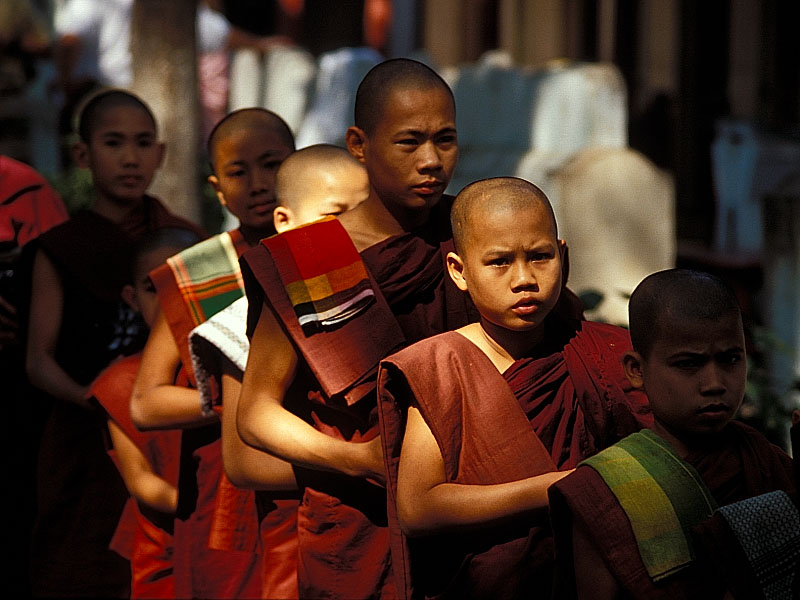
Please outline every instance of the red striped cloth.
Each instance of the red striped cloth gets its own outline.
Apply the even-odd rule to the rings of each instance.
[[[346,232],[332,216],[313,224],[313,227],[302,226],[261,241],[270,252],[299,322],[304,330],[331,327],[348,320],[367,308],[376,299],[368,275],[360,256]]]

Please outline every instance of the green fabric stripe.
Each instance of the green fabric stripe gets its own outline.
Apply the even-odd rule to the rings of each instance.
[[[690,527],[713,513],[716,504],[696,471],[676,455],[667,443],[649,430],[644,430],[625,439],[584,462],[598,472],[612,491],[630,520],[642,559],[651,577],[655,580],[663,579],[689,563],[694,557],[690,540]]]

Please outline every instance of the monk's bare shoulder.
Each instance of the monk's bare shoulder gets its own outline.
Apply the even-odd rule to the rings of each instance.
[[[355,245],[356,249],[360,252],[390,237],[403,233],[402,229],[381,204],[372,202],[368,199],[353,209],[336,216],[345,229]]]

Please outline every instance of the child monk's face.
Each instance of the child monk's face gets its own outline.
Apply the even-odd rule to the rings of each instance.
[[[148,275],[153,270],[163,264],[169,257],[173,256],[182,250],[183,246],[165,246],[153,250],[138,259],[134,275],[135,280],[133,285],[127,285],[123,291],[123,297],[132,309],[140,313],[148,327],[153,327],[159,308],[159,303],[155,288]]]
[[[283,138],[269,127],[257,125],[238,129],[217,142],[213,158],[216,174],[209,177],[209,181],[214,188],[221,203],[237,217],[242,225],[257,230],[271,228],[273,211],[275,207],[275,177],[280,164],[292,151]]]
[[[746,363],[744,337],[741,319],[737,311],[716,319],[688,319],[666,317],[657,324],[657,336],[647,357],[641,360],[640,383],[646,392],[655,418],[655,430],[679,447],[688,440],[720,431],[736,413],[743,398],[746,380]]]
[[[161,164],[164,147],[157,141],[154,123],[149,115],[139,107],[122,105],[109,107],[99,113],[88,144],[80,143],[75,151],[79,166],[91,169],[95,191],[99,198],[125,204],[140,201],[150,184],[156,170]]]
[[[524,208],[515,210],[508,207],[487,205],[472,210],[461,258],[463,266],[463,281],[455,281],[463,291],[468,291],[481,316],[484,327],[497,327],[514,331],[528,331],[540,327],[558,300],[562,285],[562,260],[563,244],[557,239],[556,230],[551,215],[541,203],[534,202]]]
[[[423,210],[437,204],[451,179],[458,159],[458,148],[455,121],[455,107],[452,99],[445,89],[433,87],[425,89],[395,89],[389,96],[374,130],[364,140],[364,161],[369,175],[370,185],[383,203],[405,211]]]

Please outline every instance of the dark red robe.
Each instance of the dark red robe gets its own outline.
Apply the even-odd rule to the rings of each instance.
[[[551,318],[544,344],[536,357],[517,361],[502,376],[483,352],[459,333],[450,332],[413,345],[382,362],[379,380],[382,432],[388,471],[389,511],[392,526],[393,558],[403,597],[500,598],[547,597],[552,575],[552,544],[548,523],[519,519],[487,531],[465,534],[434,535],[409,541],[397,526],[395,504],[398,466],[408,405],[418,406],[440,447],[448,482],[468,484],[506,483],[568,466],[650,422],[644,395],[632,389],[622,373],[621,356],[631,345],[626,330],[598,323],[580,322],[577,331]]]
[[[603,557],[604,562],[629,598],[676,600],[683,598],[722,598],[724,588],[720,580],[713,578],[709,563],[699,560],[667,579],[656,584],[649,577],[638,550],[630,522],[611,491],[595,470],[587,466],[581,466],[572,474],[555,484],[550,490],[551,517],[556,540],[557,562],[556,594],[558,598],[575,598],[572,547],[572,528],[574,522],[579,522]],[[691,454],[684,459],[695,468],[720,506],[775,490],[793,491],[794,487],[791,459],[781,450],[768,442],[764,436],[752,428],[733,420],[704,451]]]
[[[34,595],[70,595],[114,597],[127,594],[131,571],[128,563],[108,547],[128,495],[120,476],[106,453],[104,440],[105,416],[100,410],[90,411],[67,402],[50,400],[52,406],[42,436],[37,465],[37,514],[31,544],[31,584]],[[146,338],[146,325],[123,303],[120,293],[129,278],[130,263],[136,242],[146,233],[166,227],[178,227],[200,232],[195,225],[171,213],[157,199],[145,197],[135,213],[123,223],[116,224],[92,211],[79,211],[66,222],[54,227],[26,245],[24,251],[31,258],[37,250],[43,251],[54,265],[63,289],[62,323],[55,349],[56,361],[73,380],[86,386],[116,358],[141,351]]]
[[[169,598],[175,596],[172,559],[173,547],[172,532],[173,516],[162,514],[146,507],[141,511],[134,497],[129,499],[110,547],[131,561],[131,598]],[[93,382],[90,393],[106,411],[109,419],[113,420],[142,452],[155,473],[173,485],[177,486],[181,432],[176,430],[149,432],[141,432],[133,425],[130,415],[130,397],[141,360],[141,355],[137,354],[117,362],[108,368]],[[109,453],[114,461],[118,461],[113,447],[109,446]]]
[[[221,451],[221,426],[217,423],[184,430],[182,438],[178,509],[175,521],[175,587],[177,597],[224,598],[248,598],[261,596],[262,581],[258,548],[258,523],[255,518],[254,494],[250,491],[235,489],[224,474]],[[182,358],[189,358],[188,335],[196,323],[190,314],[170,268],[165,263],[151,273],[163,312]],[[240,255],[248,246],[239,230],[230,233],[235,250]],[[194,375],[188,368],[183,385],[189,387]]]
[[[283,324],[301,359],[284,403],[287,408],[327,434],[349,441],[367,441],[378,435],[376,380],[378,361],[393,350],[420,339],[464,325],[478,318],[470,299],[459,291],[447,275],[443,258],[452,247],[448,213],[453,199],[446,196],[433,212],[428,223],[420,230],[387,239],[361,252],[361,257],[379,294],[380,316],[368,310],[339,330],[325,334],[332,338],[327,350],[303,337],[299,327]],[[298,576],[301,597],[356,598],[393,597],[397,594],[391,571],[385,490],[365,480],[297,467],[296,475],[305,492],[298,514],[299,555]],[[249,301],[248,332],[250,336],[264,306],[270,306],[281,323],[280,296],[285,296],[265,248],[261,244],[242,257],[243,273]],[[370,336],[386,338],[383,347],[371,348],[367,357],[359,340]],[[361,365],[363,372],[353,372],[353,364]]]

